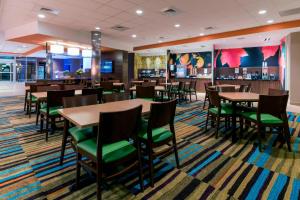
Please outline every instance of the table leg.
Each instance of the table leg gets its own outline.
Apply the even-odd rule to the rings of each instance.
[[[233,120],[232,118],[232,140],[234,143],[237,139],[236,134],[236,102],[232,102],[233,115],[232,116]]]
[[[62,140],[61,152],[60,161],[60,165],[64,164],[63,163],[64,156],[65,150],[66,145],[68,136],[69,135],[68,131],[69,127],[69,121],[66,119],[64,119],[64,128]]]

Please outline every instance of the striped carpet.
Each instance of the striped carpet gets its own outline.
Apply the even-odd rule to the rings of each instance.
[[[202,109],[202,102],[178,105],[176,120],[176,130],[181,170],[176,169],[174,155],[170,154],[155,160],[155,188],[149,187],[149,176],[145,173],[145,191],[140,194],[137,174],[133,172],[109,184],[107,189],[103,193],[103,199],[218,199],[300,199],[300,134],[299,129],[300,115],[288,112],[292,139],[293,152],[288,152],[285,144],[281,149],[278,145],[272,147],[277,134],[268,134],[264,142],[266,147],[265,151],[261,153],[249,138],[255,132],[251,128],[242,140],[233,144],[223,126],[219,139],[214,139],[213,130],[203,134],[206,113]],[[0,199],[95,199],[95,179],[82,170],[82,187],[79,191],[72,188],[75,177],[75,156],[73,150],[68,146],[63,167],[59,165],[59,160],[61,140],[61,131],[57,131],[46,143],[43,135],[36,132],[38,128],[35,124],[35,115],[30,119],[23,113],[23,97],[0,98]]]

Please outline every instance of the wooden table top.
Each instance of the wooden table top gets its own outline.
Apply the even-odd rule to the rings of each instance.
[[[226,84],[221,84],[223,85],[218,85],[210,86],[208,87],[212,89],[216,88],[229,87],[235,87],[235,89],[239,89],[240,87],[240,85],[236,85]]]
[[[237,102],[258,102],[259,100],[259,94],[254,93],[242,92],[220,92],[219,95],[222,98],[230,101]]]
[[[165,89],[165,87],[163,86],[155,86],[155,91],[164,91]],[[136,86],[134,86],[129,89],[131,91],[136,91]]]
[[[113,82],[113,86],[122,86],[126,84],[119,82]],[[100,85],[102,84],[99,83],[95,84],[95,86],[102,86]]]
[[[99,113],[102,112],[113,112],[125,110],[136,107],[136,106],[141,105],[143,106],[142,110],[142,114],[146,114],[150,112],[151,103],[153,103],[153,101],[149,101],[141,99],[131,99],[133,100],[128,100],[112,102],[108,103],[92,105],[87,106],[75,107],[71,108],[59,109],[58,112],[65,118],[74,124],[78,127],[82,128],[84,127],[97,126],[99,122]]]
[[[32,96],[36,97],[39,101],[39,99],[43,99],[47,98],[47,92],[34,92],[36,93],[32,93]],[[75,90],[75,95],[81,95],[82,94],[82,90]]]

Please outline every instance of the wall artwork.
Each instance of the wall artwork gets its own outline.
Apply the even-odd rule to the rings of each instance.
[[[170,67],[171,72],[173,72],[173,76],[180,77],[195,77],[210,76],[211,72],[212,60],[212,53],[210,52],[196,52],[192,53],[188,53],[170,54],[170,57],[168,63]]]

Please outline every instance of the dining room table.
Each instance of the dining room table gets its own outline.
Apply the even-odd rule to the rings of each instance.
[[[160,92],[160,93],[163,98],[163,94],[166,90],[166,87],[164,86],[155,86],[155,88],[154,88],[156,92]],[[131,99],[133,99],[133,94],[136,90],[136,86],[132,86],[134,87],[129,88],[130,94]]]
[[[38,99],[36,100],[42,100],[47,99],[47,92],[33,92],[32,95],[33,96],[36,98]],[[75,90],[75,95],[81,95],[82,94],[82,90]]]
[[[228,100],[230,103],[231,101],[233,113],[232,114],[232,140],[234,143],[237,139],[236,132],[236,125],[237,109],[237,105],[238,103],[247,102],[249,106],[250,103],[257,102],[259,101],[259,94],[250,92],[220,92],[219,95],[221,99]]]
[[[62,165],[67,139],[69,135],[69,121],[75,126],[79,128],[94,127],[94,130],[98,130],[96,128],[99,124],[99,117],[101,112],[113,112],[126,110],[142,105],[142,115],[146,115],[150,113],[151,104],[155,102],[151,101],[142,99],[129,99],[131,100],[126,100],[92,105],[75,107],[59,109],[58,112],[64,119],[64,129],[63,133],[62,142],[60,162]]]

